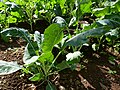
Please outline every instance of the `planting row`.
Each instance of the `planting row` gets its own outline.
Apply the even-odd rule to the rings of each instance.
[[[24,65],[19,65],[15,62],[8,62],[0,60],[0,75],[3,75],[10,74],[19,70],[22,70],[23,75],[24,74],[30,74],[31,76],[28,80],[35,81],[40,81],[47,82],[46,90],[54,90],[55,88],[53,84],[49,81],[49,76],[53,74],[55,74],[64,69],[69,68],[74,71],[77,66],[77,63],[80,63],[81,58],[85,55],[85,50],[82,50],[83,47],[89,47],[95,52],[103,52],[102,49],[106,47],[111,47],[118,52],[120,51],[120,15],[120,2],[119,0],[113,1],[104,1],[104,2],[100,0],[68,0],[70,1],[64,0],[25,0],[19,1],[21,0],[9,0],[9,2],[4,1],[0,2],[0,38],[4,40],[5,42],[9,42],[9,39],[15,37],[23,38],[27,43],[26,47],[25,48],[23,59]],[[33,27],[35,23],[40,20],[45,20],[48,24],[47,28],[43,31],[45,33],[41,33],[41,31],[36,31]],[[29,27],[28,30],[24,28],[20,28],[19,23],[23,22],[22,23],[26,22],[30,25],[30,29]],[[59,62],[56,61],[60,55],[65,55],[66,59]],[[113,64],[114,66],[115,62],[114,61],[116,57],[110,56],[109,62]],[[53,51],[54,48],[58,51],[57,55],[53,55]],[[41,22],[37,27],[41,28]],[[14,24],[17,27],[10,27]],[[88,52],[86,53],[90,53],[92,52]],[[120,66],[119,64],[118,67]]]

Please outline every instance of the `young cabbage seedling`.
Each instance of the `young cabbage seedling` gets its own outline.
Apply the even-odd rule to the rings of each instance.
[[[34,35],[34,40],[33,42],[31,35],[27,32],[29,31],[19,28],[9,28],[4,30],[0,32],[1,33],[1,37],[6,41],[9,41],[9,38],[12,37],[21,37],[27,41],[28,43],[25,48],[24,56],[23,57],[23,62],[26,63],[22,66],[21,64],[21,66],[14,62],[2,62],[1,60],[0,66],[3,68],[0,68],[0,73],[1,75],[5,74],[9,74],[17,71],[21,69],[22,69],[24,73],[30,74],[33,76],[29,78],[29,80],[34,81],[41,81],[39,80],[47,81],[48,83],[47,87],[45,88],[49,88],[53,87],[52,83],[49,80],[48,76],[54,74],[54,64],[56,60],[62,51],[62,49],[55,58],[53,54],[52,55],[52,50],[55,44],[58,44],[62,39],[64,35],[63,36],[63,31],[64,27],[57,23],[53,23],[45,30],[44,35],[41,35],[37,30]],[[48,89],[50,90],[52,89]]]

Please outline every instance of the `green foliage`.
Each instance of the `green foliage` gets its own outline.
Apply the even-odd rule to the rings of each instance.
[[[76,64],[80,62],[80,60],[83,56],[81,52],[80,51],[81,47],[86,44],[89,46],[91,46],[93,50],[97,52],[103,46],[111,46],[116,49],[115,50],[119,51],[120,41],[119,42],[120,36],[120,0],[113,1],[103,0],[21,0],[23,1],[17,0],[9,0],[9,2],[0,2],[0,35],[3,40],[7,42],[9,42],[10,37],[18,37],[22,38],[26,40],[27,44],[25,48],[23,59],[24,64],[25,63],[23,68],[15,62],[6,62],[1,60],[0,63],[0,75],[9,74],[21,69],[22,69],[23,73],[30,74],[31,74],[31,76],[28,80],[35,81],[41,81],[39,80],[47,81],[48,85],[46,86],[46,90],[56,90],[55,86],[49,81],[49,76],[55,73],[70,67],[73,71],[76,67]],[[33,31],[33,24],[38,20],[45,20],[49,22],[51,24],[45,29],[44,34],[42,34],[35,30],[34,34],[30,34],[27,30],[20,28],[9,28],[9,24],[12,23],[16,24],[19,22],[23,22],[27,21],[30,25],[31,27],[31,31]],[[62,63],[57,63],[56,60],[58,59],[59,55],[63,55],[62,54],[66,55],[66,59],[61,62]],[[54,47],[58,47],[59,51],[56,56],[52,53]],[[114,65],[115,65],[114,61],[114,57],[111,56],[109,59],[109,62]],[[91,38],[95,38],[97,40],[90,42]],[[66,49],[72,49],[71,51],[67,51]],[[109,73],[115,73],[117,72],[113,72],[109,71]],[[71,27],[73,31],[71,34]]]
[[[53,24],[51,25],[45,30],[44,35],[44,39],[42,48],[43,52],[47,52],[52,51],[52,49],[54,46],[56,44],[62,40],[63,36],[63,28],[62,30],[59,24]],[[53,32],[54,32],[54,33],[53,34]]]
[[[8,41],[9,41],[10,36],[11,37],[20,37],[26,40],[28,44],[26,45],[24,54],[23,59],[24,64],[25,62],[25,68],[21,69],[23,70],[23,72],[32,74],[32,77],[29,78],[29,80],[34,81],[38,81],[42,79],[47,80],[47,77],[52,73],[51,71],[56,60],[59,55],[55,58],[54,57],[52,53],[52,50],[55,44],[57,44],[62,40],[63,36],[63,28],[65,28],[59,25],[61,24],[57,24],[55,23],[53,24],[52,24],[45,30],[44,35],[44,40],[41,34],[37,31],[34,33],[34,40],[32,40],[31,36],[26,30],[19,28],[10,28],[3,30],[0,32],[3,39],[3,40]],[[52,88],[51,84],[48,81],[48,86],[45,88]],[[15,70],[13,72],[17,71],[18,70],[22,68],[20,68],[16,69],[15,67]],[[5,68],[1,68],[1,72],[5,71],[3,69]],[[12,69],[8,69],[7,73],[8,72],[12,72],[10,70]],[[13,66],[12,68],[14,68]]]

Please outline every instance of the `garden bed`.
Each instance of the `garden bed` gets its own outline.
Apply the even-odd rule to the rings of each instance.
[[[51,76],[50,79],[57,88],[59,90],[119,90],[120,86],[120,69],[107,62],[108,60],[105,59],[105,56],[102,56],[98,59],[97,59],[95,54],[92,56],[90,56],[86,58],[83,58],[82,62],[85,67],[81,70],[79,72],[79,63],[78,66],[78,71],[77,69],[73,71],[72,71],[69,69],[64,70],[55,75]],[[38,83],[29,81],[28,78],[30,76],[26,76],[22,77],[21,75],[22,75],[21,71],[18,71],[14,73],[9,75],[0,76],[0,89],[3,90],[45,90],[46,85],[43,85],[45,84],[40,85],[41,82]],[[19,40],[15,40],[10,43],[4,43],[2,40],[2,43],[0,45],[0,60],[11,61],[17,61],[19,64],[23,64],[22,58],[23,56],[24,48],[26,43],[20,39]],[[110,71],[111,69],[118,72],[116,74],[112,74],[108,73],[109,69]],[[119,64],[120,62],[118,59],[116,63]],[[89,60],[89,63],[86,62]]]

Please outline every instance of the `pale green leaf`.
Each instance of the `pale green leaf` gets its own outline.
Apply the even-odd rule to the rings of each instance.
[[[21,69],[22,67],[22,66],[17,64],[17,62],[8,62],[0,60],[0,75],[5,75],[13,73]]]
[[[52,21],[53,23],[57,23],[60,24],[61,27],[65,27],[66,23],[66,22],[62,17],[58,16],[56,16]]]
[[[66,61],[71,61],[75,59],[76,59],[81,56],[81,55],[80,51],[77,51],[73,53],[68,53],[66,56]]]
[[[78,63],[80,61],[80,57],[82,57],[82,53],[79,51],[77,51],[73,53],[68,53],[66,56],[66,60],[69,64]]]
[[[30,42],[30,44],[29,42],[25,48],[23,59],[23,61],[25,64],[29,64],[36,61],[38,58],[39,49],[37,43],[38,42]],[[34,57],[33,58],[33,56],[34,56]],[[32,61],[31,62],[31,60],[32,60]]]
[[[37,61],[39,57],[40,56],[31,56],[31,58],[29,59],[24,59],[23,57],[23,63],[24,61],[25,65],[30,64]]]
[[[34,36],[34,41],[37,42],[38,48],[39,46],[39,50],[41,53],[41,46],[43,42],[43,40],[42,33],[41,35],[39,31],[35,31]]]

